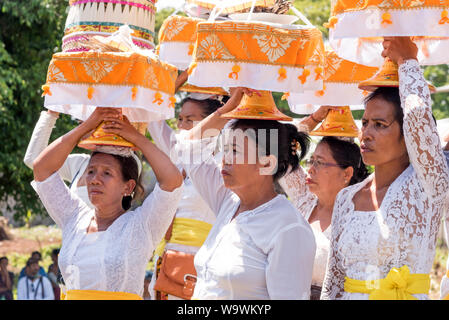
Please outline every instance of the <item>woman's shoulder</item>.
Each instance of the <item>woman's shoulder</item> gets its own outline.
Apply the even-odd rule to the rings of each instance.
[[[274,199],[254,210],[244,220],[245,229],[261,238],[269,240],[281,233],[292,228],[299,228],[311,233],[310,225],[308,223],[287,198],[283,195],[277,195]]]

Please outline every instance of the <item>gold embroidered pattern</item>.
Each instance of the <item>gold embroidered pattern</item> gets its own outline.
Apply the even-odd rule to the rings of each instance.
[[[48,69],[47,77],[47,81],[49,82],[54,81],[64,82],[68,80],[64,77],[64,75],[59,68],[58,68],[54,65],[50,65]]]
[[[286,50],[294,39],[287,37],[281,38],[266,34],[260,35],[254,35],[253,38],[256,39],[259,46],[262,52],[266,54],[270,62],[274,62],[285,54]]]
[[[222,59],[227,60],[235,58],[228,50],[215,34],[213,34],[208,36],[203,40],[199,44],[197,50],[197,57],[201,59]]]
[[[188,23],[188,21],[176,19],[172,19],[174,20],[169,21],[165,28],[165,37],[169,40],[173,39],[176,35],[180,33]]]
[[[423,0],[384,0],[383,2],[379,4],[379,7],[382,8],[403,7],[414,7],[421,6],[425,4],[425,1]]]
[[[159,81],[158,83],[157,77],[152,67],[146,70],[143,82],[147,87],[151,87],[155,88],[159,86]]]
[[[324,80],[326,80],[337,72],[341,65],[343,61],[343,59],[339,57],[335,54],[328,54],[326,57],[324,66],[325,70],[325,73]]]
[[[81,62],[84,67],[87,74],[96,82],[98,82],[110,72],[112,71],[114,67],[114,66],[118,64],[116,62],[112,62],[97,60],[89,60],[91,61]]]

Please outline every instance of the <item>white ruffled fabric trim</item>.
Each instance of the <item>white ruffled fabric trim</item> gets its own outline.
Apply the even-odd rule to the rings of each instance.
[[[128,86],[117,86],[95,85],[92,99],[88,98],[87,93],[90,85],[82,84],[75,84],[53,83],[50,86],[51,95],[47,94],[45,98],[44,106],[48,109],[58,112],[68,114],[78,119],[83,121],[87,119],[97,106],[104,107],[112,107],[123,108],[123,114],[127,116],[130,122],[144,122],[169,119],[175,117],[174,108],[170,107],[170,95],[163,92],[159,92],[163,101],[161,106],[154,102],[156,91],[139,87],[134,100],[132,98],[132,87]],[[73,104],[67,104],[68,100]]]
[[[245,87],[257,90],[266,90],[274,92],[295,92],[300,93],[306,90],[322,90],[323,86],[323,79],[315,80],[316,76],[315,70],[316,66],[305,66],[310,72],[304,85],[298,78],[303,74],[303,68],[283,67],[286,71],[286,77],[283,81],[278,81],[279,75],[278,71],[282,66],[237,62],[197,62],[197,65],[189,76],[188,81],[190,84],[201,87]],[[238,80],[229,78],[231,72],[234,65],[239,65],[241,69],[238,75]]]
[[[434,8],[428,8],[424,9],[404,10],[390,10],[386,11],[374,9],[369,9],[361,11],[348,12],[337,15],[338,21],[334,28],[330,29],[329,36],[329,43],[339,56],[345,59],[362,64],[372,66],[381,66],[384,60],[381,56],[382,49],[382,41],[370,43],[366,42],[358,48],[359,44],[359,37],[405,36],[418,36],[447,37],[447,39],[441,40],[424,40],[416,41],[419,49],[418,55],[418,59],[422,65],[426,65],[445,64],[449,63],[449,56],[446,54],[449,49],[449,24],[439,24],[441,17],[442,9]],[[382,14],[387,11],[391,16],[392,24],[382,27]],[[426,42],[429,57],[423,54],[423,43]]]
[[[155,22],[155,9],[154,12],[142,9],[135,6],[126,6],[125,10],[122,10],[122,5],[115,5],[112,3],[107,3],[106,8],[102,5],[98,7],[98,3],[89,3],[85,4],[81,4],[70,6],[69,12],[65,24],[66,27],[71,24],[85,21],[106,22],[118,23],[134,25],[154,32]]]
[[[181,70],[186,70],[189,66],[192,60],[192,55],[188,55],[190,43],[186,42],[164,42],[160,43],[159,54],[160,59],[174,65]]]
[[[363,101],[365,97],[363,94],[363,90],[358,89],[358,84],[350,83],[330,83],[326,82],[325,85],[326,88],[323,96],[317,96],[316,92],[309,91],[302,93],[291,93],[287,99],[291,111],[300,114],[306,114],[316,111],[315,107],[309,107],[312,105],[317,105],[318,107],[323,105],[336,106],[342,106],[353,105],[354,109],[352,110],[357,110],[364,109],[363,105]],[[312,108],[314,111],[308,112]]]

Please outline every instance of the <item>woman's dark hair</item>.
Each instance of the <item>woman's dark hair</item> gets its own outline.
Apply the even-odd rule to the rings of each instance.
[[[135,160],[132,156],[128,157],[112,154],[107,155],[113,156],[120,164],[123,181],[136,180],[136,186],[134,190],[134,196],[127,196],[123,197],[122,202],[122,206],[124,210],[128,210],[131,206],[131,203],[133,199],[135,200],[142,196],[144,192],[144,188],[141,184],[138,169],[138,165]],[[93,152],[91,158],[91,159],[97,154],[102,152]]]
[[[181,107],[187,102],[192,102],[199,105],[202,111],[202,114],[204,118],[215,112],[218,108],[222,107],[227,101],[230,98],[227,96],[223,96],[221,100],[222,101],[215,99],[208,99],[200,100],[194,99],[188,96],[188,97],[184,98],[180,103]]]
[[[310,143],[310,137],[305,133],[299,132],[295,126],[291,124],[286,124],[273,120],[240,119],[231,125],[231,129],[241,129],[244,131],[248,129],[254,129],[257,133],[255,137],[259,155],[271,155],[270,150],[276,150],[278,154],[274,154],[277,158],[278,163],[277,170],[273,176],[274,183],[277,181],[286,174],[289,168],[293,171],[299,167],[300,161],[304,158],[308,151]],[[277,134],[276,139],[271,139],[273,136],[270,130],[276,130]],[[296,141],[299,146],[298,148],[299,154],[292,149],[296,144]],[[260,130],[265,134],[259,136]],[[261,136],[263,140],[260,140]]]
[[[399,93],[399,88],[395,87],[378,87],[375,91],[371,93],[365,98],[364,102],[365,106],[367,103],[375,98],[380,98],[394,105],[394,114],[395,120],[399,123],[400,127],[400,132],[403,136],[403,122],[404,116]],[[436,119],[432,113],[432,117],[434,121],[435,125],[437,124]]]
[[[334,159],[342,168],[353,167],[353,174],[349,183],[351,185],[358,183],[362,181],[368,177],[369,173],[362,159],[362,158],[359,146],[356,143],[343,140],[336,137],[326,136],[318,144],[326,143],[328,146]]]
[[[399,93],[399,88],[395,87],[379,87],[373,92],[368,95],[364,100],[365,105],[370,101],[376,98],[379,98],[387,102],[391,103],[394,107],[394,115],[395,121],[399,122],[400,128],[400,132],[403,136],[403,120],[404,116]]]

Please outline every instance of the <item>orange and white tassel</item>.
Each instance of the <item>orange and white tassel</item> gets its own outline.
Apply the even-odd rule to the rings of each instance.
[[[302,82],[300,83],[305,84],[306,80],[307,82],[307,78],[310,74],[310,71],[308,69],[304,69],[303,72],[303,74],[297,78]]]
[[[314,71],[315,71],[316,75],[315,80],[316,81],[322,78],[322,76],[323,68],[321,67],[316,67]]]
[[[155,97],[153,101],[153,103],[158,103],[156,104],[161,105],[163,103],[162,94],[158,92],[156,92],[154,97]]]
[[[233,72],[229,73],[228,77],[232,79],[238,80],[239,74],[240,70],[241,72],[241,67],[239,65],[235,65],[232,67],[232,71]]]
[[[448,23],[449,25],[449,17],[448,17],[449,15],[447,10],[443,10],[441,14],[441,19],[439,20],[439,24],[443,24]]]
[[[326,88],[326,87],[327,86],[323,85],[323,89],[315,92],[315,96],[320,97],[324,96]]]
[[[46,95],[50,95],[51,96],[52,94],[50,90],[50,86],[48,85],[44,85],[42,86],[43,94],[42,92],[42,97]]]
[[[138,89],[137,87],[134,87],[131,89],[132,93],[132,100],[135,100],[137,95]]]
[[[338,22],[338,18],[336,17],[331,17],[328,22],[323,24],[324,27],[329,29],[333,29],[337,23]]]
[[[188,50],[188,55],[191,56],[193,55],[194,47],[194,45],[192,44],[190,44]]]
[[[171,108],[175,108],[176,98],[172,96],[172,97],[169,98],[170,104],[169,102],[169,107]]]
[[[382,20],[381,24],[383,27],[387,27],[385,26],[389,25],[393,24],[391,16],[391,14],[386,12],[382,14]]]
[[[287,72],[285,68],[281,67],[278,71],[279,76],[277,80],[280,81],[282,81],[286,79],[287,77]]]
[[[281,98],[281,100],[288,100],[289,96],[290,98],[290,93],[289,92],[285,92]]]
[[[87,95],[88,99],[92,99],[93,98],[94,88],[92,87],[88,87],[87,91]]]

